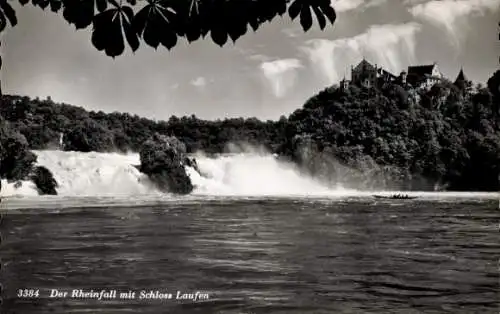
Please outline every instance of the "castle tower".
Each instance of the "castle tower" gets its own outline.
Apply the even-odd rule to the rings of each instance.
[[[463,70],[462,66],[458,74],[454,83],[456,85],[464,82],[468,80],[467,79],[463,71]]]
[[[400,74],[400,80],[401,84],[406,84],[407,82],[407,73],[406,71],[402,71]]]
[[[346,79],[344,75],[343,81],[342,79],[340,82],[340,86],[341,90],[345,91],[346,90],[347,90],[349,86],[349,82]]]
[[[344,74],[343,78],[340,82],[340,89],[343,91],[347,90],[349,86],[349,80],[348,82],[346,78],[347,74],[347,65],[344,70]],[[352,64],[351,66],[351,72],[352,70]]]

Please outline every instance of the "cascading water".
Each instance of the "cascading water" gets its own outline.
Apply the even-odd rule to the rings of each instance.
[[[213,158],[200,155],[195,155],[201,174],[190,168],[186,169],[195,187],[191,197],[229,196],[234,197],[279,197],[284,196],[305,197],[370,196],[375,191],[361,191],[327,187],[302,174],[292,165],[277,160],[273,155],[255,151],[251,152],[223,155]],[[140,164],[139,154],[90,153],[55,151],[46,151],[34,151],[38,157],[38,165],[44,166],[51,171],[59,185],[57,189],[58,197],[118,197],[125,200],[138,199],[159,199],[174,198],[173,196],[157,191],[146,175],[142,174],[135,166]],[[22,182],[22,186],[2,181],[1,197],[20,196],[34,197],[38,195],[33,182]],[[450,193],[404,192],[422,197],[440,198],[448,196],[455,197],[497,197],[496,193]]]
[[[311,178],[301,175],[297,169],[291,165],[280,162],[272,155],[268,154],[246,153],[233,154],[210,159],[202,156],[197,157],[198,164],[202,175],[199,174],[192,170],[188,170],[193,182],[197,187],[194,194],[244,196],[296,196],[319,195],[326,195],[334,193],[326,187],[316,182]]]
[[[196,156],[201,175],[191,168],[187,169],[192,181],[195,186],[194,195],[232,196],[253,196],[324,195],[332,193],[332,191],[311,179],[303,176],[291,165],[277,161],[271,154],[243,153],[237,154],[222,155],[216,158],[209,158],[202,155]],[[134,165],[140,165],[138,154],[97,153],[93,152],[89,153],[56,151],[34,151],[38,157],[38,165],[44,166],[51,171],[59,185],[57,189],[59,196],[126,196],[155,194],[159,193],[144,174],[140,173]],[[4,181],[3,196],[18,195],[37,195],[34,186],[31,182],[24,182],[21,188],[15,189],[12,183],[8,184]]]
[[[47,150],[45,151],[33,151],[38,157],[37,164],[48,168],[53,174],[59,185],[57,189],[58,194],[62,196],[120,196],[140,194],[149,194],[155,192],[146,175],[142,174],[134,165],[140,165],[139,156],[135,154],[126,155],[113,153],[97,153],[93,152],[87,153],[76,152],[52,151]]]

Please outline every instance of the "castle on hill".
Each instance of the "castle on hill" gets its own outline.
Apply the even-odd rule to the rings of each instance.
[[[357,66],[351,66],[351,81],[346,80],[345,77],[340,83],[341,88],[346,88],[350,85],[355,85],[369,88],[372,87],[381,86],[386,83],[391,83],[400,85],[408,88],[419,89],[428,89],[443,79],[444,77],[440,71],[437,63],[426,65],[409,66],[406,71],[403,70],[398,76],[391,73],[376,64],[372,64],[363,58],[363,59]],[[454,84],[462,88],[467,80],[462,68],[457,76]]]

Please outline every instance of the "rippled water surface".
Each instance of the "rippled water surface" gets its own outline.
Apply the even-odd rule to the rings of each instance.
[[[4,210],[2,225],[2,268],[0,279],[3,285],[3,313],[499,313],[499,285],[498,260],[500,252],[499,213],[497,202],[489,200],[424,201],[420,200],[378,201],[367,199],[333,200],[253,199],[249,200],[211,200],[161,203],[130,207],[123,206],[21,209]],[[138,300],[113,299],[105,300],[64,298],[49,298],[49,289],[73,290],[160,291],[174,294],[172,300]],[[207,294],[208,300],[176,300],[177,291]],[[17,289],[39,289],[40,297],[32,299],[16,297]]]

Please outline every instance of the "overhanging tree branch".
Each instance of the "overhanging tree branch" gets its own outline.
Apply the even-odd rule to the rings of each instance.
[[[190,42],[205,38],[209,33],[213,42],[223,47],[229,39],[235,42],[251,28],[255,31],[263,24],[286,14],[294,21],[298,16],[304,31],[308,31],[313,23],[313,12],[316,17],[320,29],[324,30],[328,21],[333,25],[337,17],[330,0],[145,0],[141,1],[131,0],[122,1],[106,0],[18,0],[22,6],[30,4],[44,10],[48,8],[53,12],[62,13],[62,17],[77,29],[85,29],[92,27],[92,43],[95,48],[113,58],[122,54],[125,49],[125,40],[134,53],[144,43],[156,49],[160,44],[169,50],[175,47],[179,38],[185,38]],[[17,24],[15,11],[7,0],[0,0],[0,32],[4,30],[9,22],[11,28]]]

